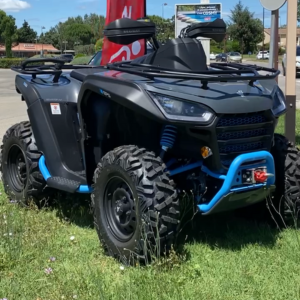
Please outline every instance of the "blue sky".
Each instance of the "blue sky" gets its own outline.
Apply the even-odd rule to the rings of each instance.
[[[32,0],[0,0],[0,9],[2,9],[16,18],[16,23],[19,28],[22,24],[25,18],[33,29],[40,33],[42,25],[44,26],[46,31],[50,29],[50,27],[55,26],[59,21],[63,21],[72,16],[82,15],[92,13],[96,13],[105,15],[106,11],[106,0]],[[162,15],[162,3],[167,3],[167,6],[164,6],[164,16],[169,17],[174,16],[175,4],[188,3],[196,3],[199,1],[183,0],[147,0],[147,13],[150,14]],[[259,0],[253,0],[249,1],[243,0],[242,3],[249,7],[250,11],[255,12],[256,17],[261,18],[262,20],[263,10]],[[231,10],[238,0],[211,1],[211,3],[222,3],[223,17],[226,21]],[[280,9],[280,22],[282,25],[286,23],[286,5]],[[265,26],[270,27],[270,12],[266,10],[265,17]]]

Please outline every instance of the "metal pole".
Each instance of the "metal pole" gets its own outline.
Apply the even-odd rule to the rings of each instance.
[[[272,11],[271,18],[271,35],[270,46],[270,50],[269,67],[278,69],[278,22],[279,10],[274,10],[276,11]],[[278,78],[276,78],[277,83],[278,82]]]
[[[162,4],[162,19],[164,19],[164,4]]]
[[[278,47],[279,37],[279,28],[278,30],[279,24],[279,10],[275,10],[277,11],[274,11],[274,17],[275,25],[274,23],[275,31],[274,29],[275,34],[274,39],[274,64],[273,66],[277,71],[278,67],[278,57],[279,51]],[[278,76],[276,79],[276,80],[278,84]]]
[[[287,0],[287,40],[286,63],[286,80],[285,87],[287,107],[287,112],[285,118],[285,136],[293,143],[295,143],[296,112],[296,79],[295,81],[296,73],[295,65],[296,53],[296,47],[297,25],[297,1],[293,0]]]
[[[262,52],[263,50],[262,55],[263,60],[264,58],[265,43],[264,45],[265,38],[265,9],[263,6],[263,35],[264,33],[263,41]]]
[[[269,67],[272,68],[273,68],[274,64],[274,58],[275,50],[274,52],[275,40],[275,14],[273,10],[271,13],[271,21],[270,40],[270,47],[269,52],[270,50],[269,63]]]

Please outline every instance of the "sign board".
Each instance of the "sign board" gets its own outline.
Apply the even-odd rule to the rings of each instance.
[[[217,19],[222,19],[222,4],[220,3],[201,4],[197,3],[191,4],[175,4],[175,37],[178,37],[182,29],[194,23],[211,22]]]
[[[261,3],[264,8],[271,11],[277,10],[281,8],[286,2],[286,0],[260,0]],[[297,0],[293,0],[295,1]]]
[[[35,44],[24,44],[24,48],[31,48],[35,49]]]

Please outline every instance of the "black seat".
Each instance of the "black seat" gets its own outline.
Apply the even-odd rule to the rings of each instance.
[[[98,66],[96,67],[89,67],[82,69],[76,69],[72,71],[71,70],[70,77],[71,77],[80,81],[83,82],[88,75],[90,75],[94,74],[98,72],[100,72],[105,68],[103,67]]]
[[[186,38],[178,38],[176,39],[170,39],[156,51],[152,53],[145,58],[143,63],[161,67],[162,68],[170,69],[178,71],[198,71],[207,70],[206,55],[202,45],[200,41],[196,39]]]

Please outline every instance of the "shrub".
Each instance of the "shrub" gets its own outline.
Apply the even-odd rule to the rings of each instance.
[[[278,52],[279,55],[283,55],[285,53],[285,49],[281,47],[279,47]]]
[[[100,39],[96,42],[95,47],[95,52],[102,50],[103,44],[103,39]]]
[[[21,63],[25,60],[21,58],[2,58],[4,59],[0,59],[0,68],[11,68],[13,66],[17,66],[21,64]]]
[[[82,45],[76,46],[74,47],[75,53],[82,53],[86,55],[93,55],[95,52],[94,45],[92,44],[88,45]]]
[[[24,61],[28,59],[20,58],[2,58],[4,59],[0,59],[0,68],[3,68],[8,69],[14,66],[19,66]],[[43,63],[32,63],[35,65],[43,65]]]

